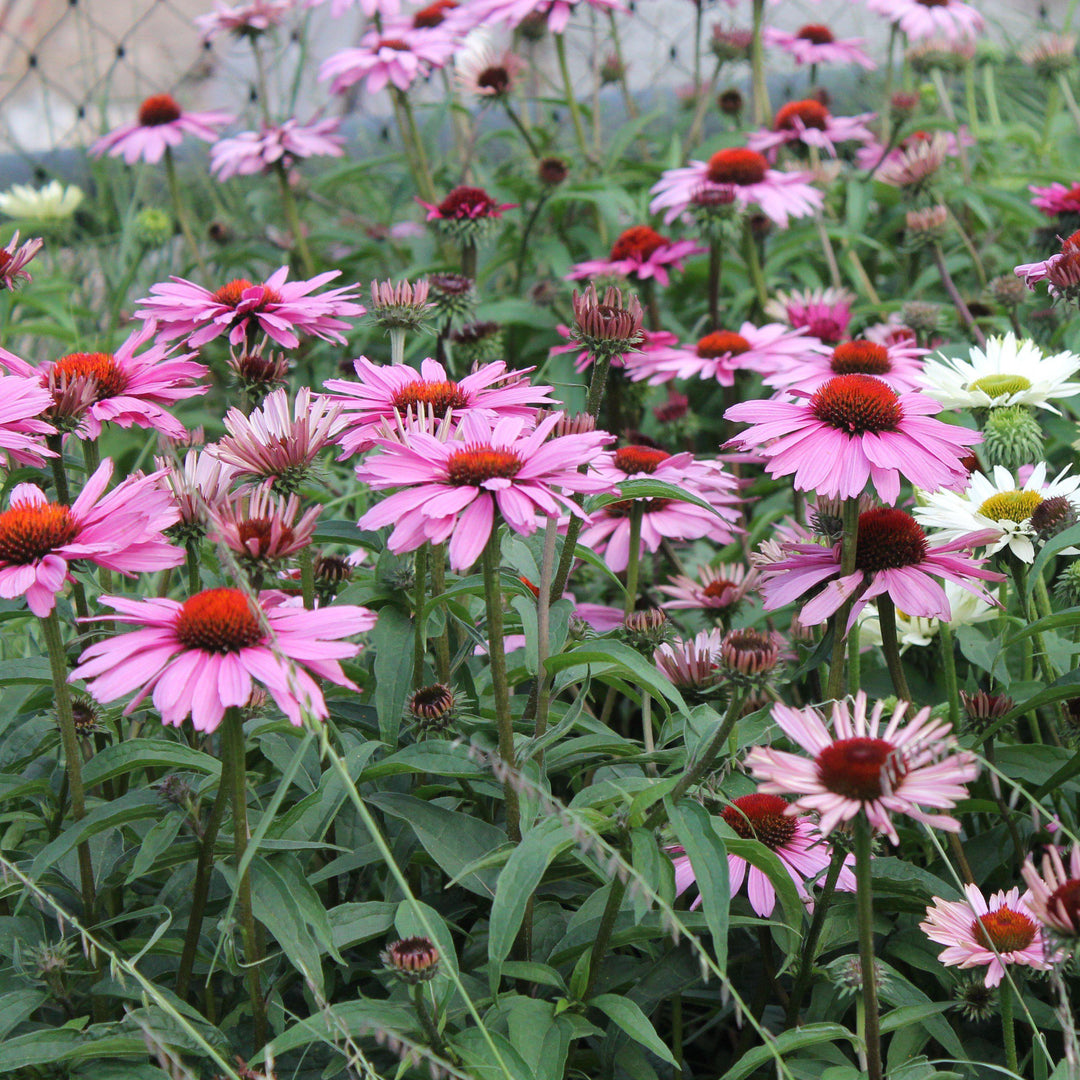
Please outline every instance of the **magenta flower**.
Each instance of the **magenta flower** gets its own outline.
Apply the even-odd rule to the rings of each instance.
[[[438,204],[430,204],[417,197],[416,201],[428,211],[425,220],[444,222],[470,222],[493,221],[501,218],[503,210],[515,208],[518,204],[500,204],[482,188],[463,185],[455,188]]]
[[[474,9],[477,17],[485,22],[504,23],[510,27],[515,27],[530,16],[546,16],[548,29],[554,34],[564,33],[573,10],[583,3],[597,10],[627,12],[627,8],[618,0],[477,0],[469,6]]]
[[[651,386],[677,379],[696,377],[715,380],[722,386],[732,386],[738,370],[750,370],[765,374],[817,354],[826,354],[828,349],[801,329],[792,329],[777,322],[760,327],[745,321],[737,332],[722,330],[710,332],[693,345],[652,348],[647,353],[631,354],[625,360],[632,381],[648,380]]]
[[[63,426],[81,439],[98,439],[105,421],[127,429],[133,426],[155,430],[169,438],[182,439],[186,434],[186,427],[165,409],[182,400],[207,393],[208,387],[196,383],[206,377],[209,369],[194,360],[195,353],[172,356],[166,346],[158,342],[142,352],[137,351],[157,333],[153,320],[131,334],[115,353],[74,353],[36,367],[0,348],[0,364],[17,375],[37,379],[50,395],[50,416],[66,422]]]
[[[1030,889],[1026,897],[1028,908],[1043,926],[1061,939],[1080,939],[1080,844],[1073,844],[1067,867],[1057,846],[1050,846],[1043,858],[1041,876],[1029,855],[1021,871],[1023,879]]]
[[[735,798],[721,813],[724,820],[741,838],[758,840],[777,855],[804,901],[813,902],[805,882],[817,880],[827,869],[832,859],[832,848],[805,814],[788,814],[789,803],[780,796],[757,793]],[[739,856],[728,853],[727,857],[731,897],[735,896],[746,880],[748,897],[752,908],[759,916],[767,918],[772,914],[776,901],[775,888],[765,873]],[[688,856],[678,854],[672,861],[675,871],[675,893],[679,895],[697,881]],[[855,856],[848,854],[835,886],[843,891],[855,891],[856,883],[851,868]],[[702,900],[699,896],[690,907],[696,908]]]
[[[221,0],[214,0],[214,11],[197,17],[194,21],[204,40],[209,41],[221,33],[230,32],[237,34],[261,33],[281,23],[293,8],[293,0],[250,0],[232,7]]]
[[[859,691],[852,701],[835,701],[832,705],[832,734],[822,714],[815,708],[796,709],[778,702],[772,709],[772,716],[788,739],[814,756],[809,758],[767,747],[754,747],[747,753],[746,766],[759,783],[759,791],[768,794],[794,794],[800,797],[784,812],[792,815],[802,812],[818,813],[820,833],[827,835],[841,824],[864,812],[870,825],[896,845],[899,840],[890,815],[903,814],[921,823],[957,833],[961,825],[951,816],[922,809],[950,810],[968,794],[964,785],[977,777],[978,767],[974,755],[958,748],[947,721],[931,719],[929,707],[919,710],[906,726],[902,726],[909,702],[899,702],[887,724],[882,728],[883,703],[878,702],[868,717],[866,693]]]
[[[464,571],[476,561],[495,527],[495,509],[513,531],[530,536],[546,518],[564,512],[584,516],[566,494],[610,491],[608,480],[577,470],[580,465],[592,463],[612,436],[600,431],[551,437],[562,416],[555,413],[529,431],[523,417],[501,417],[496,423],[477,413],[466,414],[451,440],[443,441],[425,432],[406,433],[406,441],[376,440],[381,452],[369,456],[356,470],[359,479],[376,489],[401,488],[368,511],[357,524],[361,530],[395,526],[387,545],[396,553],[411,551],[428,541],[439,544],[447,540],[451,567]]]
[[[764,27],[763,38],[766,44],[783,50],[791,55],[798,65],[845,65],[856,64],[867,70],[875,70],[877,65],[864,51],[865,39],[859,38],[837,39],[827,25],[812,23],[803,26],[794,32],[786,31],[771,27]]]
[[[435,419],[451,418],[455,422],[472,413],[478,413],[491,423],[511,415],[532,421],[537,406],[555,404],[550,386],[531,386],[526,375],[532,370],[508,371],[505,362],[497,361],[484,366],[457,381],[450,379],[442,365],[430,358],[422,361],[420,372],[404,364],[384,366],[361,357],[353,362],[360,382],[335,379],[326,381],[323,386],[331,392],[330,399],[341,406],[344,430],[339,440],[343,458],[368,449],[382,433],[384,421],[392,421],[396,413],[428,414]]]
[[[21,284],[20,277],[29,283],[33,277],[23,268],[34,259],[45,243],[41,238],[29,239],[19,246],[19,233],[16,229],[7,245],[0,248],[0,290],[13,290]]]
[[[816,543],[784,545],[785,559],[770,564],[761,574],[765,610],[774,610],[790,604],[815,586],[829,584],[799,609],[798,618],[807,627],[825,621],[849,599],[854,598],[847,628],[852,626],[866,603],[884,593],[909,616],[949,620],[953,614],[944,589],[934,578],[953,582],[990,605],[996,602],[973,578],[997,582],[1004,576],[983,568],[983,561],[961,553],[998,537],[998,529],[970,533],[944,544],[930,545],[921,526],[905,511],[881,506],[859,514],[855,572],[841,577],[841,543],[826,548]]]
[[[1028,190],[1035,196],[1031,201],[1031,205],[1051,217],[1059,215],[1080,213],[1080,182],[1068,187],[1062,183],[1056,182],[1044,187],[1030,184]]]
[[[319,81],[330,81],[331,93],[341,93],[363,80],[369,93],[377,93],[390,84],[401,91],[406,91],[418,79],[425,78],[434,69],[443,67],[459,47],[457,37],[438,28],[426,29],[397,28],[385,36],[375,30],[365,34],[359,47],[346,48],[332,55],[321,64],[318,77]]]
[[[834,345],[842,341],[847,334],[851,318],[851,307],[855,300],[855,294],[844,288],[829,287],[810,290],[794,290],[789,293],[778,291],[765,307],[765,314],[779,320],[796,329],[805,329],[808,335],[828,344]]]
[[[985,25],[982,15],[972,6],[959,0],[867,0],[868,9],[884,16],[896,24],[912,41],[941,36],[952,43],[978,37]]]
[[[611,364],[615,367],[628,367],[628,361],[644,362],[657,351],[667,349],[677,344],[678,340],[676,335],[667,331],[657,331],[641,330],[642,338],[635,352],[612,356]],[[580,342],[573,339],[571,329],[563,324],[558,324],[555,329],[563,337],[569,339],[567,344],[551,348],[548,352],[552,355],[578,351],[578,355],[575,359],[575,370],[580,373],[586,371],[592,364],[592,354],[588,349],[582,350]]]
[[[78,559],[128,575],[174,567],[184,562],[184,551],[169,544],[161,532],[179,519],[168,493],[160,489],[158,473],[150,476],[132,475],[106,495],[105,490],[114,470],[111,459],[104,460],[71,506],[49,501],[39,487],[26,483],[17,485],[11,493],[9,509],[0,513],[0,597],[11,599],[24,595],[33,614],[44,617],[54,609],[56,595],[70,578],[69,563]]]
[[[306,126],[293,119],[288,119],[282,125],[263,127],[259,132],[247,131],[218,141],[211,149],[211,171],[222,181],[238,175],[252,175],[264,172],[280,163],[287,170],[298,160],[316,156],[341,157],[344,153],[344,139],[337,134],[339,119],[333,118],[315,122]]]
[[[157,94],[144,100],[139,109],[137,121],[120,126],[94,142],[89,151],[92,156],[100,156],[106,152],[113,157],[122,155],[126,164],[131,165],[141,159],[151,165],[160,161],[167,149],[179,146],[187,134],[211,143],[217,139],[219,129],[233,120],[229,113],[217,111],[187,114],[169,94]]]
[[[267,482],[207,506],[208,537],[213,542],[223,544],[245,561],[262,569],[265,564],[282,560],[310,545],[322,507],[316,504],[300,515],[300,501],[296,493],[283,498],[274,494],[271,484]]]
[[[942,407],[922,391],[897,395],[884,381],[866,374],[838,375],[824,384],[811,396],[798,401],[752,401],[735,404],[725,412],[726,419],[755,425],[730,441],[742,450],[757,449],[767,459],[766,470],[772,477],[793,474],[795,488],[828,496],[847,498],[861,494],[869,479],[884,503],[895,503],[899,495],[901,477],[928,491],[967,485],[968,472],[962,462],[970,447],[982,440],[978,432],[931,419]]]
[[[671,484],[707,503],[708,507],[685,501],[664,498],[620,499],[595,510],[580,535],[578,543],[604,556],[607,566],[616,571],[624,570],[629,562],[631,513],[636,501],[642,510],[639,556],[657,551],[664,539],[683,541],[708,537],[719,546],[729,543],[738,529],[739,508],[738,481],[717,461],[699,461],[688,453],[673,455],[651,447],[631,445],[603,453],[595,465],[596,473],[606,481],[607,490],[616,490],[623,481],[634,479],[653,479]]]
[[[778,392],[812,394],[831,379],[840,374],[862,374],[871,375],[885,382],[898,394],[914,391],[924,386],[922,357],[929,352],[909,339],[886,345],[864,339],[838,343],[829,354],[806,353],[802,358],[791,358],[785,366],[767,375],[764,381],[767,386],[777,388]]]
[[[966,901],[949,902],[935,896],[933,905],[927,908],[927,920],[919,925],[930,940],[948,947],[938,955],[943,964],[961,968],[986,967],[985,986],[994,988],[1001,983],[1007,967],[1015,964],[1041,970],[1050,969],[1049,954],[1041,930],[1029,906],[1030,892],[1021,896],[1018,888],[994,893],[987,902],[978,886],[969,883],[965,888]]]
[[[153,319],[158,323],[160,337],[165,341],[183,337],[190,346],[197,348],[227,332],[230,345],[250,344],[260,331],[285,348],[297,348],[300,332],[344,345],[345,340],[340,331],[350,326],[341,316],[361,316],[366,310],[363,305],[352,301],[358,296],[356,285],[335,288],[313,295],[316,290],[341,274],[340,270],[328,271],[305,281],[286,281],[289,271],[286,265],[276,271],[263,283],[255,284],[246,279],[235,279],[213,292],[186,279],[171,277],[170,282],[151,285],[150,297],[137,301],[136,318]]]
[[[662,287],[669,284],[668,267],[681,271],[685,258],[703,253],[706,249],[689,240],[673,241],[662,236],[648,225],[638,225],[624,231],[614,244],[608,258],[588,261],[576,264],[565,277],[568,281],[607,275],[615,275],[643,280],[654,278]]]
[[[689,166],[665,171],[660,180],[651,190],[654,197],[649,207],[651,214],[666,210],[664,221],[669,224],[682,214],[698,199],[711,196],[730,197],[742,208],[756,207],[781,228],[787,228],[788,218],[812,215],[823,205],[823,193],[810,184],[811,174],[804,172],[787,172],[771,169],[765,157],[752,149],[730,148],[715,152],[708,162],[691,161]]]
[[[195,730],[210,733],[219,726],[226,708],[246,705],[257,682],[265,686],[293,725],[300,726],[304,712],[323,720],[328,715],[323,695],[313,676],[355,690],[357,686],[345,676],[338,661],[356,656],[360,647],[340,640],[373,628],[376,615],[363,607],[343,605],[310,610],[273,603],[270,597],[255,602],[236,588],[217,588],[198,593],[182,603],[164,598],[143,600],[105,595],[99,599],[117,612],[104,618],[140,628],[96,643],[84,651],[69,680],[86,679],[88,692],[103,704],[138,691],[124,712],[131,713],[149,693],[164,723],[178,727],[190,714]]]
[[[769,155],[781,146],[796,142],[825,151],[836,157],[836,143],[857,140],[864,143],[873,139],[873,134],[866,126],[877,114],[867,113],[849,117],[835,117],[815,98],[786,103],[777,111],[772,129],[752,133],[747,140],[748,149]]]
[[[1080,230],[1061,241],[1061,251],[1040,262],[1019,265],[1014,268],[1014,274],[1023,279],[1025,285],[1032,290],[1039,281],[1047,281],[1049,294],[1053,297],[1075,297],[1080,291]]]
[[[0,463],[10,469],[12,462],[35,467],[44,467],[46,457],[55,457],[54,453],[43,445],[42,436],[56,434],[56,427],[40,418],[52,407],[52,397],[37,378],[27,378],[20,375],[0,376]],[[0,349],[0,364],[5,356],[11,355]]]

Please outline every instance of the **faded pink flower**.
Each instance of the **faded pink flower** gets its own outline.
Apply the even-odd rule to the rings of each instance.
[[[954,42],[978,37],[985,25],[982,15],[972,6],[959,0],[867,0],[868,9],[884,16],[899,27],[908,37],[911,42],[938,36]]]
[[[798,65],[847,65],[856,64],[867,70],[876,70],[877,64],[866,53],[862,47],[867,43],[863,38],[836,38],[828,26],[818,23],[809,23],[792,32],[770,27],[764,27],[763,39],[767,45],[779,48],[791,55]]]
[[[317,156],[341,157],[344,153],[344,138],[337,134],[340,121],[336,118],[326,119],[302,126],[296,119],[290,118],[280,125],[264,127],[257,131],[247,131],[217,141],[211,149],[211,171],[222,181],[238,175],[255,175],[280,164],[287,169],[301,159]]]
[[[395,27],[392,33],[388,30],[385,36],[376,30],[365,34],[359,47],[347,48],[335,53],[323,62],[319,70],[318,81],[330,81],[331,93],[339,94],[362,81],[368,93],[377,93],[390,84],[401,91],[406,91],[417,80],[428,76],[432,70],[443,67],[459,47],[457,37],[440,29],[418,29]]]

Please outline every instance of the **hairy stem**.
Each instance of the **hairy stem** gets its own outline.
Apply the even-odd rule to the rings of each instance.
[[[896,628],[895,606],[891,597],[885,592],[877,597],[877,604],[882,641],[882,648],[894,690],[898,697],[908,701],[912,700],[899,650]]]
[[[859,951],[862,981],[862,999],[865,1004],[865,1036],[868,1080],[882,1080],[882,1070],[876,978],[874,966],[873,915],[873,900],[871,874],[871,828],[864,813],[859,813],[854,820],[855,838],[855,870],[857,885],[857,906]]]
[[[844,696],[846,684],[844,667],[846,626],[851,608],[850,599],[842,604],[832,617],[833,631],[833,640],[827,692],[829,698],[836,700]],[[846,498],[842,510],[843,532],[841,554],[841,576],[845,577],[854,572],[855,566],[859,512],[859,496]]]

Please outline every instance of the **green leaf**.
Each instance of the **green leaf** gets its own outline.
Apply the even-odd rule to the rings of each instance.
[[[130,884],[145,875],[153,866],[158,857],[171,847],[187,818],[187,812],[183,810],[176,810],[155,823],[147,832],[139,845],[131,868],[126,879],[126,884]]]
[[[343,1037],[360,1037],[384,1033],[407,1032],[415,1029],[415,1019],[411,1004],[362,999],[324,1008],[286,1029],[252,1059],[251,1065],[261,1064],[269,1052],[277,1058],[289,1051],[317,1042],[331,1048],[341,1047]]]
[[[650,1020],[636,1003],[625,997],[613,994],[601,994],[590,999],[588,1004],[599,1009],[618,1027],[632,1039],[666,1062],[677,1067],[678,1063],[671,1051],[658,1036]]]
[[[1080,607],[1071,607],[1039,619],[1024,626],[1010,637],[1006,643],[1010,646],[1028,637],[1041,633],[1062,628],[1069,628],[1080,625]]]
[[[215,757],[176,741],[158,738],[138,738],[110,746],[95,754],[84,767],[83,778],[86,787],[91,788],[109,779],[143,768],[193,771],[212,776],[220,776],[221,764]]]
[[[23,683],[40,684],[51,684],[51,667],[47,658],[39,657],[30,658],[0,661],[0,685],[7,685]]]
[[[719,1080],[743,1080],[753,1074],[756,1070],[773,1062],[776,1058],[797,1050],[823,1043],[836,1043],[843,1039],[855,1045],[858,1037],[840,1024],[825,1022],[809,1024],[784,1032],[778,1036],[769,1038],[769,1045],[758,1046],[747,1052]]]
[[[662,480],[641,478],[626,480],[620,483],[618,492],[599,495],[587,501],[586,509],[590,512],[611,504],[629,499],[663,499],[691,503],[714,513],[719,519],[719,513],[709,502],[679,486]]]
[[[1024,585],[1025,597],[1030,597],[1035,585],[1045,566],[1053,557],[1066,547],[1080,545],[1080,524],[1076,524],[1056,535],[1044,544],[1038,552],[1032,565],[1027,573]]]
[[[3,1040],[12,1029],[25,1020],[45,1001],[51,996],[43,990],[29,989],[21,989],[0,995],[0,1040]]]
[[[689,856],[702,902],[702,909],[713,938],[713,947],[720,970],[726,970],[730,897],[730,889],[726,846],[714,828],[711,817],[702,806],[685,800],[675,805],[670,798],[664,798],[669,820],[678,842]]]
[[[394,924],[394,918],[398,905],[392,902],[370,901],[343,904],[331,909],[328,913],[334,947],[340,951],[384,935]]]
[[[428,741],[411,745],[364,769],[358,779],[358,784],[388,776],[406,773],[427,773],[442,777],[474,777],[485,772],[479,764],[468,757],[468,748],[462,744],[440,741]]]
[[[554,674],[571,668],[589,666],[593,677],[602,679],[606,673],[614,671],[653,693],[654,697],[670,701],[679,712],[687,712],[687,706],[681,694],[660,672],[655,666],[644,659],[636,650],[621,642],[605,639],[592,639],[588,644],[547,659],[545,667],[549,673]]]
[[[514,1047],[505,1036],[495,1031],[489,1032],[487,1039],[479,1028],[471,1026],[455,1034],[450,1043],[461,1057],[464,1072],[476,1080],[534,1080],[533,1075]],[[488,1042],[488,1037],[494,1045],[497,1056]]]
[[[407,693],[411,686],[412,674],[414,631],[412,620],[399,608],[387,606],[380,611],[378,623],[369,635],[371,646],[375,651],[374,672],[375,686],[374,701],[377,712],[381,739],[391,745],[396,745]]]

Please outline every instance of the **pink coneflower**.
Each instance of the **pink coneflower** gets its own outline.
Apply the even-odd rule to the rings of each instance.
[[[711,509],[689,502],[666,498],[620,499],[596,510],[582,531],[578,542],[587,548],[602,554],[608,566],[617,572],[625,569],[629,560],[631,512],[636,504],[642,511],[639,555],[657,551],[664,539],[691,540],[708,536],[715,543],[722,545],[730,542],[736,530],[739,512],[738,481],[717,461],[696,460],[689,452],[675,455],[651,447],[630,445],[603,454],[595,464],[596,474],[605,479],[611,491],[627,480],[650,479],[666,482],[706,502]]]
[[[741,209],[756,207],[780,228],[786,228],[789,217],[801,217],[813,214],[823,205],[823,193],[810,183],[811,174],[803,172],[785,172],[770,168],[767,159],[755,150],[743,148],[729,148],[715,152],[708,162],[693,161],[686,167],[665,171],[650,193],[655,196],[650,204],[650,214],[665,210],[664,222],[668,225],[704,195],[730,196]]]
[[[1032,290],[1037,283],[1044,280],[1048,282],[1048,291],[1053,298],[1073,298],[1080,294],[1080,231],[1077,231],[1061,241],[1061,251],[1040,262],[1019,265],[1014,268],[1014,274],[1023,280],[1025,285]]]
[[[344,138],[337,134],[339,119],[331,118],[303,126],[295,119],[288,119],[282,125],[263,127],[259,132],[248,131],[217,141],[211,149],[211,171],[222,181],[238,175],[255,175],[280,164],[288,169],[298,160],[316,156],[341,157],[344,153]]]
[[[797,401],[750,401],[737,404],[726,411],[726,419],[755,425],[730,441],[741,450],[757,449],[767,459],[766,470],[771,476],[793,475],[795,488],[828,496],[849,497],[861,494],[869,479],[884,503],[895,503],[899,495],[901,477],[927,491],[967,484],[968,472],[962,463],[971,446],[982,440],[978,432],[932,419],[942,407],[922,391],[897,395],[885,382],[868,374],[847,374],[831,378],[812,395]]]
[[[647,380],[652,386],[673,380],[695,377],[715,380],[722,386],[733,386],[737,370],[746,370],[768,373],[817,353],[827,354],[828,349],[801,329],[794,329],[776,322],[759,327],[745,321],[737,332],[722,330],[712,331],[693,344],[652,349],[646,354],[631,354],[625,362],[633,381]]]
[[[1030,890],[1026,896],[1028,908],[1043,926],[1060,939],[1077,939],[1080,935],[1080,844],[1073,844],[1067,867],[1057,846],[1050,846],[1043,858],[1041,876],[1029,855],[1020,873]]]
[[[865,38],[836,38],[828,26],[817,23],[810,23],[793,32],[767,27],[763,30],[763,38],[766,44],[786,51],[793,57],[798,65],[845,65],[856,64],[867,70],[876,70],[877,64],[864,52]]]
[[[533,368],[510,372],[503,360],[487,364],[457,381],[449,378],[444,366],[429,358],[422,362],[420,371],[403,364],[387,366],[375,364],[363,356],[353,362],[359,382],[336,379],[323,383],[334,402],[341,405],[345,429],[339,440],[343,458],[370,448],[381,433],[384,421],[392,420],[396,413],[426,413],[439,420],[451,416],[454,422],[471,413],[479,413],[492,423],[505,416],[515,416],[532,421],[537,406],[558,404],[550,395],[552,386],[532,386],[527,377]]]
[[[653,661],[658,668],[680,692],[703,695],[717,688],[720,679],[719,656],[724,632],[718,628],[702,630],[692,639],[677,639],[660,645],[653,654]]]
[[[804,329],[810,337],[814,337],[827,344],[834,345],[843,340],[847,333],[851,318],[851,308],[856,295],[845,288],[828,287],[809,290],[794,290],[789,293],[779,291],[765,304],[765,314],[796,329]]]
[[[706,249],[689,240],[673,241],[662,236],[648,225],[638,225],[624,231],[616,241],[608,258],[588,261],[576,264],[565,277],[568,281],[606,275],[615,275],[643,280],[654,278],[662,287],[669,284],[668,267],[681,271],[683,261],[690,256],[703,253]]]
[[[915,132],[890,150],[875,141],[867,144],[856,151],[856,162],[860,168],[873,172],[876,179],[893,187],[919,189],[940,170],[947,158],[958,156],[961,145],[974,145],[974,139],[963,129],[961,139],[949,132]]]
[[[7,245],[0,248],[0,290],[13,290],[20,285],[20,278],[28,282],[32,280],[32,276],[23,268],[34,259],[45,243],[41,238],[34,238],[26,241],[19,247],[19,233],[16,229]]]
[[[721,813],[724,820],[741,838],[758,840],[777,855],[804,901],[811,902],[812,898],[806,887],[806,882],[818,879],[829,866],[832,858],[832,848],[805,814],[788,814],[788,802],[780,796],[756,793],[734,799]],[[746,880],[750,906],[759,916],[769,918],[776,904],[775,888],[765,873],[739,856],[728,854],[729,887],[733,898]],[[676,896],[686,890],[696,879],[688,857],[680,855],[674,858]],[[836,889],[855,892],[856,882],[850,866],[854,860],[854,855],[848,855],[837,879]],[[700,897],[691,906],[698,907]]]
[[[344,674],[338,661],[356,656],[360,647],[340,640],[373,628],[376,614],[360,606],[329,606],[311,610],[252,599],[236,588],[215,588],[195,594],[183,603],[165,598],[144,600],[104,595],[99,600],[117,612],[103,618],[140,628],[96,643],[85,650],[69,679],[87,679],[87,691],[102,704],[138,691],[124,711],[130,714],[149,693],[164,723],[179,726],[190,714],[195,730],[212,733],[220,724],[226,708],[246,705],[257,682],[265,686],[290,721],[299,727],[304,712],[321,720],[328,716],[323,694],[313,676],[354,690],[358,689]]]
[[[182,400],[207,393],[208,386],[196,384],[207,376],[208,368],[194,360],[195,353],[171,356],[165,344],[157,343],[142,352],[137,351],[155,336],[156,327],[152,320],[130,335],[115,352],[73,353],[36,367],[0,348],[0,364],[17,375],[37,379],[50,395],[50,416],[81,439],[98,439],[106,421],[123,428],[136,427],[151,429],[171,438],[183,438],[187,429],[165,409]]]
[[[369,510],[357,524],[361,530],[395,526],[387,545],[395,553],[411,551],[427,541],[439,543],[449,540],[448,553],[452,568],[463,571],[476,561],[496,524],[495,509],[513,531],[530,536],[546,517],[567,513],[585,516],[566,494],[610,491],[608,480],[577,470],[580,465],[592,463],[611,436],[599,431],[551,437],[561,415],[551,415],[530,431],[523,417],[504,417],[495,422],[475,413],[464,416],[452,439],[443,441],[425,432],[407,433],[405,442],[377,440],[382,452],[371,455],[357,468],[357,477],[375,489],[402,488]]]
[[[1055,182],[1047,186],[1029,185],[1028,190],[1035,196],[1031,201],[1031,205],[1051,217],[1068,214],[1080,214],[1080,183],[1076,183],[1069,187],[1059,182]]]
[[[257,35],[281,23],[294,7],[293,0],[252,0],[233,6],[218,0],[214,0],[214,11],[197,17],[194,21],[204,40],[209,41],[221,33],[230,32],[239,35]]]
[[[996,529],[970,533],[944,544],[930,544],[921,525],[907,512],[889,507],[879,507],[860,513],[854,573],[841,577],[841,543],[826,548],[816,543],[783,545],[787,557],[762,571],[762,592],[766,611],[787,606],[817,586],[829,583],[799,609],[799,621],[808,626],[823,622],[853,597],[848,629],[866,604],[875,597],[884,594],[909,616],[948,620],[953,616],[947,595],[937,580],[953,582],[989,604],[995,601],[973,578],[997,582],[1004,576],[983,568],[983,561],[961,553],[982,545],[998,535]]]
[[[698,568],[696,578],[680,575],[669,578],[669,585],[659,585],[657,590],[672,598],[661,603],[664,608],[675,610],[684,609],[696,609],[714,611],[723,611],[738,605],[756,588],[758,580],[758,570],[738,564],[725,564],[717,568],[705,565]]]
[[[71,507],[49,501],[39,487],[26,483],[17,485],[11,493],[9,509],[0,514],[0,597],[11,599],[24,595],[33,614],[44,617],[54,609],[56,595],[69,578],[69,563],[80,560],[128,575],[174,567],[185,561],[183,551],[169,544],[161,533],[179,517],[167,492],[160,489],[157,476],[132,475],[106,495],[105,491],[113,471],[113,462],[106,458],[87,482]]]
[[[867,113],[849,117],[834,117],[821,102],[814,98],[786,103],[777,111],[772,129],[753,133],[747,139],[747,148],[768,155],[781,146],[791,143],[798,143],[825,151],[836,157],[836,143],[857,140],[865,143],[875,137],[866,126],[877,114]]]
[[[806,353],[801,357],[790,358],[786,366],[768,375],[764,380],[766,385],[788,393],[800,392],[810,395],[835,376],[843,374],[863,374],[875,376],[887,384],[899,395],[920,389],[924,384],[922,359],[929,351],[908,340],[885,345],[863,338],[837,344],[829,354]]]
[[[809,758],[767,747],[753,747],[747,755],[746,766],[759,782],[760,793],[799,796],[785,813],[818,812],[820,833],[827,835],[841,824],[864,812],[870,825],[896,845],[898,839],[890,814],[903,814],[921,823],[957,833],[961,825],[951,816],[922,809],[950,810],[968,794],[964,785],[976,777],[978,768],[974,754],[958,749],[949,722],[930,718],[930,707],[919,710],[906,726],[901,726],[910,703],[900,700],[883,730],[881,722],[885,704],[877,702],[868,717],[866,694],[860,690],[851,702],[844,700],[832,702],[832,734],[822,714],[815,708],[796,709],[778,702],[772,709],[772,716],[789,740],[815,756]]]
[[[1048,970],[1047,950],[1037,921],[1029,906],[1030,892],[1021,896],[1018,888],[994,893],[987,902],[977,885],[965,885],[966,901],[946,901],[935,896],[933,905],[927,908],[927,920],[919,925],[931,941],[948,946],[937,958],[945,965],[963,968],[986,967],[985,986],[994,988],[1002,982],[1006,967],[1013,965],[1027,966],[1037,970]]]
[[[678,336],[667,331],[657,331],[641,330],[642,338],[635,352],[614,355],[611,361],[612,367],[626,367],[635,362],[646,362],[655,352],[673,347],[678,343]],[[580,342],[571,339],[567,344],[549,349],[551,355],[555,355],[580,350],[575,360],[575,370],[580,373],[586,371],[591,365],[593,361],[592,353],[587,349],[581,350]],[[559,334],[567,338],[571,337],[571,328],[559,323],[555,328]]]
[[[179,518],[177,527],[189,534],[201,535],[209,512],[227,499],[236,473],[234,468],[205,450],[188,449],[182,462],[174,458],[156,457],[155,462],[159,484],[172,495]]]
[[[122,155],[126,164],[131,165],[141,159],[151,165],[160,161],[167,149],[179,146],[185,136],[190,135],[211,143],[217,140],[220,128],[232,121],[231,114],[218,111],[198,113],[185,113],[170,94],[157,94],[145,99],[140,106],[137,121],[120,126],[94,142],[88,151],[95,157],[107,153],[114,157]]]
[[[597,10],[626,12],[627,8],[618,0],[479,0],[473,6],[477,17],[486,23],[504,23],[510,27],[515,27],[531,16],[546,18],[547,28],[554,34],[560,34],[565,31],[572,11],[582,3]]]
[[[44,467],[46,456],[53,457],[54,453],[43,445],[42,436],[56,434],[56,427],[41,418],[53,405],[52,395],[42,386],[37,378],[27,378],[17,374],[0,376],[0,464],[9,469],[13,462],[34,467]],[[0,349],[0,364],[9,354]]]
[[[195,349],[227,332],[230,345],[239,345],[263,333],[284,348],[297,348],[301,332],[344,345],[345,340],[340,331],[351,326],[342,316],[362,316],[366,309],[354,300],[358,294],[354,285],[335,288],[313,295],[315,291],[341,274],[340,270],[327,271],[305,281],[286,281],[290,269],[283,265],[263,283],[256,284],[246,279],[233,279],[213,292],[186,279],[171,277],[170,282],[151,285],[150,297],[137,301],[136,318],[155,320],[159,325],[159,335],[165,341],[183,337]]]
[[[245,562],[261,568],[291,556],[310,545],[322,507],[316,504],[300,515],[300,500],[296,494],[285,497],[275,495],[269,483],[263,483],[251,490],[239,493],[208,508],[208,536],[211,541],[225,545]]]
[[[337,438],[343,427],[340,407],[324,395],[313,394],[309,387],[303,386],[298,390],[291,410],[286,389],[281,388],[268,395],[260,407],[247,415],[234,406],[225,415],[224,424],[229,434],[208,450],[232,467],[240,476],[272,479],[281,491],[293,492],[305,481],[320,453]]]
[[[439,204],[430,204],[417,197],[416,202],[427,209],[426,221],[435,222],[453,234],[466,230],[470,231],[488,228],[501,217],[504,210],[515,208],[518,204],[500,204],[485,189],[465,185],[454,188]]]
[[[459,47],[456,37],[439,29],[416,29],[395,26],[392,34],[383,35],[377,29],[365,34],[359,47],[346,48],[332,55],[321,64],[318,77],[319,81],[331,81],[331,93],[341,93],[363,80],[369,93],[377,93],[390,84],[401,91],[406,91],[418,79],[427,77],[432,70],[443,67]]]
[[[884,16],[898,25],[911,41],[939,36],[954,41],[978,37],[985,26],[983,16],[973,7],[958,0],[867,0],[868,9]]]

